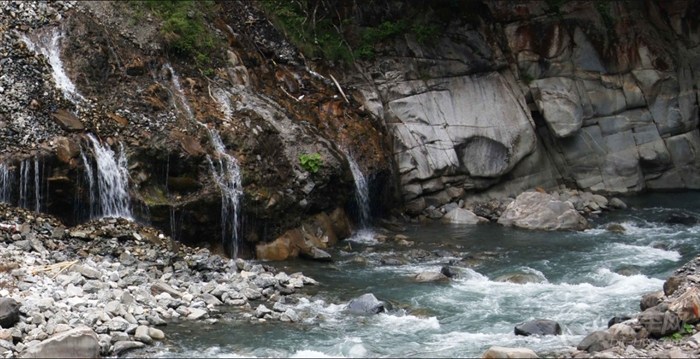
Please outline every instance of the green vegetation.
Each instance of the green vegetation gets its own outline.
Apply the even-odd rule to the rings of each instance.
[[[419,43],[429,44],[445,31],[445,24],[429,22],[428,18],[440,19],[444,10],[454,16],[453,7],[465,7],[455,0],[441,0],[437,6],[441,13],[428,11],[435,2],[417,3],[399,17],[389,15],[372,23],[363,23],[352,13],[344,13],[337,0],[261,0],[259,4],[276,26],[285,32],[289,40],[308,58],[322,58],[347,64],[357,59],[373,59],[376,55],[376,46],[385,43],[394,38],[408,34],[413,34]],[[468,13],[462,9],[459,13]]]
[[[208,0],[203,1],[183,0],[143,0],[131,2],[135,9],[137,16],[142,16],[144,9],[149,11],[162,20],[161,34],[166,51],[172,55],[193,60],[199,68],[208,68],[211,62],[211,54],[217,47],[216,38],[206,25],[205,15],[215,11],[214,1]]]
[[[685,323],[687,324],[683,324],[683,328],[678,332],[672,334],[672,335],[665,337],[667,339],[678,341],[682,339],[685,335],[689,335],[693,333],[694,327],[695,326]]]
[[[302,168],[311,173],[317,173],[322,165],[322,156],[318,153],[313,153],[309,154],[303,154],[299,156],[300,164]]]

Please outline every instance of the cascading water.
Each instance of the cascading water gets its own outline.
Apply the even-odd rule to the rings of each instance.
[[[40,170],[39,161],[35,156],[34,161],[34,181],[35,211],[40,213],[41,209],[41,174]]]
[[[52,75],[57,86],[63,93],[66,99],[74,103],[84,100],[83,96],[79,93],[71,80],[66,73],[60,55],[60,39],[64,36],[58,29],[54,29],[50,36],[46,36],[40,37],[40,41],[36,43],[27,37],[22,35],[22,39],[30,50],[36,53],[40,53],[46,57],[52,69]]]
[[[95,213],[95,197],[94,178],[93,174],[92,165],[85,153],[81,145],[81,157],[85,170],[85,178],[89,186],[88,190],[89,196],[89,218],[93,218],[96,214]]]
[[[23,160],[20,165],[20,180],[19,197],[19,201],[18,203],[19,207],[26,208],[28,207],[29,199],[28,195],[29,191],[29,173],[30,167],[26,160]]]
[[[222,207],[221,212],[222,240],[226,246],[225,240],[229,240],[231,249],[230,257],[234,258],[238,255],[239,240],[238,236],[240,205],[240,199],[243,193],[242,189],[240,168],[237,160],[232,156],[227,153],[224,145],[217,131],[213,129],[209,129],[209,134],[215,149],[218,155],[217,159],[212,160],[210,156],[207,156],[213,176],[221,190],[222,196],[221,195]]]
[[[170,64],[165,64],[164,67],[166,69],[170,72],[172,82],[175,89],[175,94],[180,104],[184,110],[189,120],[194,120],[194,115],[186,98],[183,91],[178,77],[175,71]]]
[[[10,203],[11,199],[11,178],[9,169],[7,165],[0,163],[0,202]]]
[[[358,221],[361,229],[365,229],[368,227],[370,219],[370,211],[369,192],[366,179],[353,157],[346,153],[346,155],[355,183],[355,196],[358,212]]]
[[[91,204],[91,217],[98,215],[104,217],[120,217],[128,219],[132,219],[132,215],[129,195],[128,190],[128,182],[129,178],[128,173],[127,160],[123,146],[121,146],[118,157],[115,153],[108,145],[102,145],[93,135],[89,133],[88,138],[91,144],[97,170],[93,173],[91,165],[83,153],[83,159],[86,169],[86,174],[91,192],[90,196]],[[99,213],[93,213],[94,193],[95,190],[99,196]]]

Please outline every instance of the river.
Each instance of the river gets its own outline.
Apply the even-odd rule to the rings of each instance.
[[[302,299],[292,306],[304,319],[297,324],[276,321],[252,322],[236,310],[224,314],[219,322],[211,324],[186,322],[172,323],[163,328],[168,340],[149,350],[150,355],[174,357],[479,357],[489,346],[528,347],[543,355],[552,354],[576,345],[589,332],[607,327],[608,320],[614,316],[638,313],[641,294],[661,289],[664,281],[673,271],[700,252],[700,225],[668,224],[667,219],[676,214],[700,217],[700,192],[657,194],[626,198],[629,209],[606,213],[592,220],[591,229],[581,232],[542,232],[505,228],[495,224],[471,226],[439,225],[410,225],[402,232],[414,245],[402,246],[392,242],[379,243],[364,231],[331,250],[336,260],[332,263],[313,263],[300,260],[271,264],[289,273],[300,271],[321,283],[306,291],[310,299]],[[350,299],[368,292],[393,305],[389,313],[367,317],[350,315],[342,309]],[[532,337],[514,336],[513,328],[520,322],[539,318],[556,320],[563,328],[562,336]],[[422,271],[436,271],[449,262],[460,275],[448,283],[415,283],[411,277]],[[502,282],[497,279],[516,273],[535,281],[525,284]],[[610,223],[619,223],[626,229],[623,234],[605,230]]]

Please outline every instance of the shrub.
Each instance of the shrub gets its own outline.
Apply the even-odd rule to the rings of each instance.
[[[311,173],[317,173],[322,165],[322,156],[318,153],[313,153],[309,154],[303,154],[299,156],[300,164],[302,168]]]

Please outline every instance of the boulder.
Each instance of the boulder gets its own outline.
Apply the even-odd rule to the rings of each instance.
[[[640,301],[640,311],[644,311],[650,308],[654,307],[659,304],[663,301],[664,293],[661,291],[657,291],[655,292],[647,293],[643,295]]]
[[[492,346],[486,351],[482,354],[482,359],[512,358],[539,358],[535,352],[530,349],[526,348],[510,348],[506,347]]]
[[[621,234],[626,232],[626,230],[624,226],[618,223],[610,223],[606,228],[606,230],[613,233],[617,233]]]
[[[353,299],[347,304],[346,309],[347,311],[353,314],[362,315],[368,315],[381,313],[386,311],[385,304],[383,301],[379,301],[373,294],[368,293]]]
[[[313,246],[308,248],[308,250],[302,250],[300,253],[303,258],[309,259],[317,261],[328,262],[332,262],[332,256],[327,252],[319,248]]]
[[[682,295],[677,298],[673,299],[669,305],[669,309],[678,315],[679,318],[684,322],[692,324],[700,322],[700,288],[696,287],[689,287]]]
[[[679,276],[671,276],[664,282],[663,287],[664,294],[667,296],[671,296],[679,287],[683,281],[683,278]]]
[[[595,331],[587,336],[577,345],[577,349],[585,351],[592,353],[602,351],[611,348],[613,345],[613,336],[609,332],[605,331]]]
[[[660,338],[672,334],[681,330],[682,323],[678,315],[672,311],[668,310],[662,312],[662,311],[655,307],[654,308],[650,308],[641,313],[638,318],[639,323],[645,328],[651,337]]]
[[[441,282],[448,281],[449,279],[446,275],[441,272],[422,272],[418,274],[414,277],[415,281],[420,283],[433,282]]]
[[[471,211],[461,208],[454,208],[448,212],[442,217],[441,221],[445,223],[458,224],[474,225],[480,223],[489,222],[486,219],[478,216]]]
[[[616,316],[612,318],[608,321],[608,328],[616,324],[625,322],[626,321],[632,319],[631,317],[624,315],[622,316]]]
[[[515,226],[528,229],[547,230],[584,230],[587,226],[587,221],[576,210],[571,202],[567,201],[559,201],[552,196],[546,193],[536,192],[525,192],[520,194],[517,198],[506,207],[506,209],[498,220],[498,223],[507,226]]]
[[[631,326],[621,323],[612,325],[608,330],[608,331],[614,340],[620,342],[627,343],[637,339],[637,335],[635,330]]]
[[[55,112],[51,114],[53,118],[60,127],[66,131],[83,131],[85,128],[83,124],[79,118],[71,112],[64,109],[60,109]]]
[[[510,273],[501,275],[494,279],[495,281],[500,282],[508,282],[518,284],[535,283],[539,283],[544,282],[542,278],[533,273]]]
[[[118,356],[130,350],[141,348],[145,346],[145,344],[137,341],[118,341],[113,345],[112,349],[113,355]]]
[[[81,326],[67,331],[56,334],[49,338],[38,343],[29,345],[27,349],[22,356],[24,358],[45,358],[49,357],[60,358],[99,358],[100,354],[100,346],[97,334],[91,329],[85,326]]]
[[[442,274],[449,278],[454,278],[458,277],[458,274],[452,267],[448,266],[442,266],[440,272]]]
[[[562,331],[560,325],[555,321],[544,319],[537,319],[521,323],[515,326],[515,334],[523,336],[538,335],[560,335]]]
[[[11,298],[0,298],[0,327],[5,328],[10,328],[14,326],[20,319],[20,303]]]

